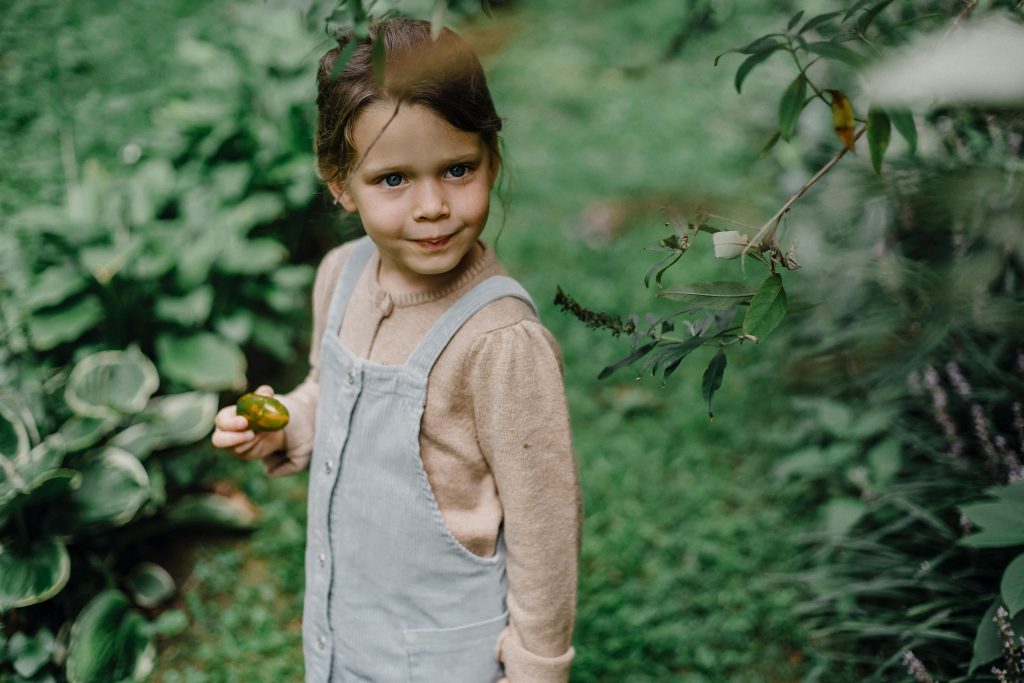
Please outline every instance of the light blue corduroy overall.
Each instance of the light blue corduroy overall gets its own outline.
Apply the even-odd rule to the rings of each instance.
[[[507,623],[504,539],[499,538],[495,555],[485,558],[471,553],[447,530],[422,465],[419,446],[420,423],[426,399],[428,374],[452,336],[478,309],[501,297],[518,297],[533,305],[526,291],[509,277],[492,277],[474,287],[441,317],[402,366],[385,366],[356,356],[341,343],[338,332],[354,287],[376,246],[366,237],[357,244],[343,269],[333,295],[320,352],[320,381],[315,444],[310,467],[303,637],[307,683],[370,681],[377,683],[492,683],[504,674],[496,656],[497,638]]]

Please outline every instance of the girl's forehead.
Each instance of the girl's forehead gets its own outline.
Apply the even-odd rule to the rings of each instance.
[[[385,100],[370,104],[358,114],[353,124],[352,138],[359,155],[365,154],[364,164],[395,163],[407,158],[427,160],[433,157],[446,158],[480,153],[483,147],[482,139],[479,133],[464,131],[455,127],[430,108],[419,104],[401,103],[397,108],[393,101]]]

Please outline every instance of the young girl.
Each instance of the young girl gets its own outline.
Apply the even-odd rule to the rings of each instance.
[[[427,22],[393,18],[377,24],[338,75],[333,64],[347,41],[325,54],[318,71],[318,171],[343,209],[359,214],[368,236],[330,251],[319,267],[313,293],[314,321],[309,377],[281,399],[292,419],[282,432],[254,433],[231,406],[219,412],[212,443],[246,459],[261,459],[273,477],[310,468],[303,633],[307,682],[539,683],[567,681],[571,658],[581,511],[558,348],[538,319],[529,296],[506,272],[480,237],[488,216],[490,193],[501,165],[497,133],[501,127],[479,63],[463,40],[447,29],[434,41]],[[374,73],[374,44],[380,41],[387,59],[381,83]]]

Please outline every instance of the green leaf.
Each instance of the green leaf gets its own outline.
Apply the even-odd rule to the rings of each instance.
[[[90,295],[71,303],[67,303],[57,307],[43,309],[32,314],[27,320],[28,332],[32,347],[39,351],[49,351],[62,343],[75,340],[102,320],[104,316],[104,309],[98,297]]]
[[[817,15],[811,18],[802,26],[798,32],[798,35],[814,29],[844,12],[841,11],[834,11]]]
[[[0,455],[14,461],[27,455],[30,449],[30,443],[27,429],[21,417],[9,406],[5,402],[0,402]]]
[[[12,658],[15,671],[22,677],[26,679],[31,678],[50,660],[53,655],[55,640],[52,632],[44,626],[31,638],[22,632],[17,632],[10,640],[8,646],[8,653]]]
[[[387,59],[386,44],[382,39],[374,42],[371,53],[372,65],[372,70],[375,80],[378,85],[384,85],[386,77],[386,65]]]
[[[208,392],[189,392],[179,394],[155,397],[147,404],[143,417],[148,423],[148,438],[154,450],[193,443],[205,437],[213,428],[213,423],[218,407],[218,398],[216,393]]]
[[[785,46],[785,42],[778,39],[782,34],[774,33],[763,36],[740,48],[731,49],[719,54],[713,62],[716,67],[720,59],[724,54],[737,53],[750,55],[765,50],[771,50],[780,48]]]
[[[793,15],[790,19],[787,24],[787,31],[791,31],[800,21],[804,14],[804,10],[800,10]]]
[[[655,341],[642,345],[626,356],[618,361],[604,368],[599,374],[598,379],[605,379],[617,370],[634,362],[648,353],[659,343]]]
[[[682,257],[683,253],[680,251],[675,251],[665,256],[648,269],[643,278],[645,287],[649,287],[650,279],[654,274],[656,282],[660,287],[664,273]]]
[[[214,289],[210,286],[201,286],[185,296],[179,298],[167,296],[161,297],[157,302],[155,308],[156,315],[159,319],[175,323],[185,327],[201,326],[209,317],[214,299]]]
[[[358,40],[352,39],[342,48],[336,57],[332,69],[330,80],[337,80],[341,75],[345,67],[359,45]]]
[[[76,269],[64,264],[49,267],[37,276],[25,298],[24,305],[30,310],[34,311],[45,307],[58,305],[82,291],[87,286],[87,279]]]
[[[780,131],[776,130],[775,132],[760,150],[758,156],[759,160],[765,158],[771,151],[780,139],[781,135]]]
[[[884,156],[889,144],[891,135],[891,126],[890,119],[884,111],[872,108],[868,111],[867,134],[872,164],[876,174],[880,174]]]
[[[147,609],[153,609],[160,606],[174,595],[176,587],[173,579],[167,571],[161,566],[151,562],[143,562],[136,566],[132,571],[127,580],[127,585],[136,604]]]
[[[288,255],[286,250],[277,240],[270,238],[259,238],[255,239],[241,240],[223,252],[217,262],[217,267],[220,272],[235,275],[253,275],[273,271]]]
[[[861,16],[858,20],[856,26],[858,32],[863,33],[868,29],[880,12],[884,10],[893,0],[881,0]]]
[[[1024,552],[1012,560],[1003,573],[1000,585],[1000,595],[1010,614],[1011,618],[1016,617],[1024,608]]]
[[[773,48],[756,53],[746,58],[741,64],[737,70],[734,83],[737,93],[741,92],[742,83],[754,68],[765,61],[776,51],[783,47],[780,45]]]
[[[779,129],[782,139],[788,142],[795,132],[797,120],[806,105],[807,81],[801,73],[786,89],[780,99],[779,108]]]
[[[112,681],[144,681],[154,667],[155,650],[146,621],[138,612],[131,608],[127,598],[121,591],[109,590],[97,595],[87,604],[72,625],[66,666],[68,683],[102,683]]]
[[[17,608],[44,602],[62,590],[70,578],[70,559],[64,543],[56,537],[46,536],[31,541],[27,546],[11,538],[0,540],[0,613]]]
[[[727,362],[727,358],[724,348],[720,348],[705,370],[702,381],[702,395],[707,404],[709,418],[713,419],[712,400],[715,392],[721,387]]]
[[[902,109],[889,110],[888,114],[892,124],[900,134],[906,141],[910,149],[912,155],[916,153],[917,147],[917,131],[915,122],[912,114],[908,110]]]
[[[771,275],[764,281],[751,301],[749,309],[743,322],[743,332],[758,342],[763,339],[774,330],[786,314],[787,306],[786,294],[782,286],[781,274],[776,273]]]
[[[55,500],[62,502],[81,485],[81,474],[71,469],[54,469],[42,473],[25,482],[23,486],[8,489],[4,486],[0,486],[0,520],[18,513],[23,509],[30,506],[43,511]]]
[[[104,417],[89,417],[76,415],[68,419],[59,429],[58,434],[63,438],[65,447],[69,452],[80,451],[96,444],[114,429],[122,418],[117,415],[108,415]]]
[[[900,470],[902,463],[902,453],[901,444],[898,438],[889,438],[872,447],[867,456],[869,466],[875,485],[884,485],[890,482]]]
[[[830,41],[820,41],[807,44],[806,49],[810,52],[830,60],[843,62],[852,66],[859,66],[864,62],[864,58],[858,53],[840,44]]]
[[[1000,657],[1003,653],[1003,642],[994,619],[1001,603],[998,599],[992,603],[979,622],[973,646],[973,652],[968,673],[971,674],[979,667],[989,663]],[[1024,611],[1011,620],[1011,626],[1016,633],[1020,633],[1024,628]]]
[[[211,526],[239,530],[246,530],[254,528],[259,515],[258,509],[241,492],[233,495],[201,494],[182,497],[167,513],[167,518],[175,524],[185,526]]]
[[[681,302],[702,306],[706,308],[722,310],[747,302],[755,295],[755,291],[741,283],[730,281],[715,281],[680,285],[668,288],[658,293],[658,296]]]
[[[177,382],[197,389],[214,390],[235,390],[244,388],[246,363],[245,357],[237,345],[214,333],[201,332],[188,336],[162,334],[157,337],[156,346],[158,365],[165,376]]]
[[[867,505],[860,500],[847,497],[841,497],[829,501],[824,507],[825,525],[826,532],[834,536],[844,536],[857,524],[867,511]]]
[[[76,529],[95,526],[110,527],[120,526],[130,521],[148,499],[150,488],[149,477],[143,465],[135,456],[119,448],[108,447],[87,462],[81,471],[83,484],[71,497],[72,508],[69,512],[69,517]]]
[[[973,534],[961,540],[961,544],[971,547],[1004,547],[1024,544],[1024,526],[1021,522],[1024,517],[1024,500],[1005,500],[977,503],[961,506],[962,513],[973,523],[982,528],[982,532]]]
[[[91,354],[77,363],[71,372],[65,388],[65,400],[75,414],[87,417],[103,418],[134,414],[142,410],[159,385],[159,376],[153,363],[134,346],[124,351],[107,351]]]
[[[169,637],[177,635],[183,632],[188,626],[188,617],[181,609],[168,609],[159,615],[155,621],[150,624],[150,631],[153,635],[163,637]]]

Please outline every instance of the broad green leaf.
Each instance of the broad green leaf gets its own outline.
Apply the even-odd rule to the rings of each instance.
[[[872,164],[876,173],[880,174],[884,156],[890,142],[891,130],[890,119],[884,111],[872,108],[868,112],[867,134]]]
[[[287,327],[280,324],[275,320],[262,316],[257,316],[252,319],[253,328],[252,343],[259,348],[268,352],[283,363],[288,363],[294,358],[295,352],[293,344],[293,331]]]
[[[153,363],[134,346],[124,351],[108,351],[96,353],[84,358],[75,365],[68,379],[65,391],[65,401],[77,415],[100,418],[134,414],[142,410],[159,385],[159,376]]]
[[[201,286],[185,296],[180,298],[165,296],[160,298],[156,303],[155,310],[156,316],[162,320],[176,323],[184,327],[190,327],[202,325],[209,318],[214,298],[214,289],[210,286]]]
[[[253,275],[271,271],[287,258],[288,254],[284,247],[276,240],[269,238],[241,239],[223,252],[216,264],[218,271],[234,275]]]
[[[1011,561],[1003,573],[1000,585],[1000,594],[1003,601],[1006,605],[1011,617],[1016,617],[1024,608],[1024,554],[1021,554]]]
[[[133,681],[144,681],[154,667],[155,651],[146,621],[142,615],[132,609],[126,596],[118,590],[109,590],[96,595],[85,607],[75,620],[71,629],[66,668],[69,683],[97,683]]]
[[[24,305],[30,310],[34,311],[45,307],[58,305],[82,291],[88,283],[86,279],[78,270],[67,265],[62,264],[49,267],[37,276],[25,298]]]
[[[902,453],[901,444],[898,438],[893,437],[884,440],[871,448],[867,455],[869,467],[874,481],[877,485],[884,485],[890,482],[900,470],[902,463]]]
[[[713,419],[712,401],[715,392],[721,387],[727,362],[727,358],[724,348],[720,348],[705,370],[702,380],[702,395],[707,404],[709,418]]]
[[[148,475],[143,465],[135,456],[119,448],[109,447],[89,460],[82,470],[82,485],[71,497],[72,508],[69,512],[72,523],[77,527],[103,526],[108,527],[120,526],[131,520],[149,497],[150,484]]]
[[[220,335],[207,332],[202,332],[187,336],[162,334],[157,337],[156,346],[158,365],[165,376],[177,382],[197,389],[214,390],[224,390],[239,389],[245,386],[246,359],[240,348]]]
[[[146,459],[157,447],[152,428],[149,423],[141,422],[127,427],[113,436],[105,445],[119,448],[133,455],[141,461]]]
[[[11,515],[18,514],[25,508],[30,506],[42,511],[55,500],[62,502],[80,486],[82,478],[79,472],[68,469],[54,469],[42,473],[29,480],[25,480],[22,485],[9,488],[5,485],[0,485],[0,522]]]
[[[18,459],[23,458],[29,453],[30,443],[27,428],[19,415],[9,406],[5,402],[0,402],[0,456],[6,457],[13,462]]]
[[[807,44],[806,49],[812,53],[833,61],[840,61],[853,66],[858,66],[862,64],[864,60],[860,54],[838,43],[830,41],[820,41]]]
[[[91,294],[72,303],[68,303],[34,312],[27,320],[28,332],[32,347],[39,351],[49,351],[62,343],[75,340],[102,320],[104,316],[103,306],[98,297]]]
[[[169,609],[162,612],[150,626],[149,630],[153,635],[161,637],[171,637],[182,633],[188,626],[188,617],[181,609]]]
[[[216,393],[198,391],[152,398],[146,407],[144,417],[148,421],[149,434],[154,450],[193,443],[205,437],[213,428],[213,421],[218,409],[218,398]]]
[[[8,653],[13,661],[13,666],[17,674],[23,678],[28,679],[35,675],[52,658],[55,641],[53,634],[48,628],[43,627],[32,637],[27,636],[24,632],[17,632],[10,639],[7,649]]]
[[[604,368],[598,376],[598,379],[605,379],[617,370],[634,362],[648,353],[657,346],[658,342],[650,342],[640,346],[628,355],[616,362]]]
[[[688,284],[671,287],[659,292],[658,296],[711,309],[727,309],[739,304],[748,302],[756,292],[744,284],[732,281],[715,281]]]
[[[176,588],[174,580],[164,568],[152,562],[143,562],[136,566],[132,571],[127,580],[127,586],[131,593],[135,603],[144,608],[151,609],[158,607],[174,595]]]
[[[253,529],[259,516],[259,510],[240,492],[232,495],[204,494],[185,496],[178,500],[167,513],[167,519],[178,525],[186,526],[219,527],[230,529],[244,530]]]
[[[1003,643],[994,619],[1001,603],[998,599],[992,603],[979,622],[973,646],[973,652],[968,673],[972,674],[978,667],[985,665],[1000,657],[1003,653]],[[1011,627],[1017,633],[1024,631],[1024,611],[1011,620]]]
[[[807,98],[807,81],[801,73],[786,89],[780,99],[779,108],[779,129],[782,139],[788,142],[795,132],[797,121],[806,104]]]
[[[889,110],[888,114],[892,124],[900,134],[906,141],[910,149],[912,155],[916,153],[917,147],[917,131],[915,122],[913,116],[908,110],[902,109],[896,109],[894,110]]]
[[[982,532],[971,535],[959,541],[964,545],[972,547],[1000,547],[1020,545],[1024,544],[1024,526],[1021,522],[1024,518],[1024,500],[1001,500],[994,502],[983,502],[961,506],[961,511],[973,523],[981,528]]]
[[[781,274],[775,273],[770,276],[764,281],[751,301],[749,309],[743,322],[743,332],[758,342],[763,339],[774,330],[786,314],[787,306],[786,294],[782,286]]]
[[[57,537],[45,536],[35,539],[27,546],[9,537],[0,541],[0,614],[13,609],[43,602],[59,592],[67,583],[70,576],[70,560],[65,545]]]
[[[828,534],[835,536],[844,536],[857,524],[867,511],[867,506],[862,500],[846,497],[831,499],[824,507],[825,527]]]
[[[121,419],[119,415],[108,415],[104,417],[90,417],[75,415],[68,419],[59,429],[59,435],[64,441],[64,445],[68,452],[81,451],[99,442],[117,426]]]

